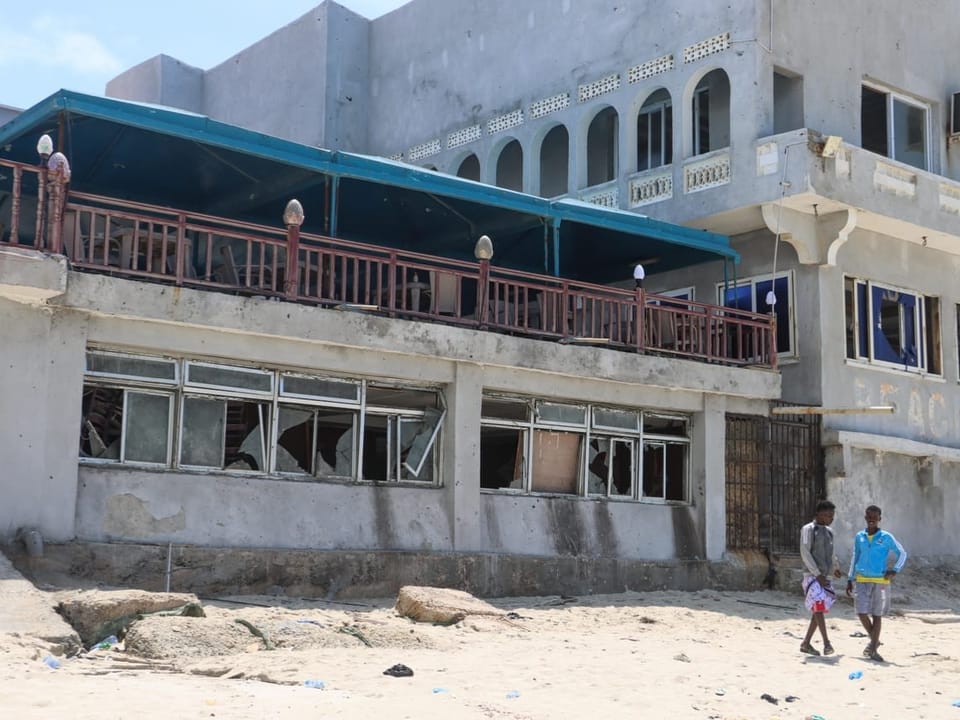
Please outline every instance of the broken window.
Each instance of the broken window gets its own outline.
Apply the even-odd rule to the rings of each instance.
[[[687,417],[650,413],[643,413],[643,425],[642,498],[647,499],[673,501],[683,501],[688,499],[688,491],[689,423]]]
[[[865,149],[920,169],[929,169],[929,106],[904,96],[863,84],[861,98],[861,146]]]
[[[653,93],[644,103],[639,113],[637,123],[637,170],[642,171],[672,164],[673,128],[672,105],[670,95],[664,88]]]
[[[432,482],[436,476],[438,459],[436,451],[437,439],[444,416],[438,394],[432,390],[371,384],[367,384],[363,422],[363,453],[362,474],[364,479],[379,481],[409,481]]]
[[[903,369],[924,371],[933,374],[941,374],[940,302],[938,298],[854,278],[848,277],[844,280],[846,351],[847,358],[874,363],[894,365]]]
[[[91,350],[86,353],[86,380],[83,390],[80,436],[80,457],[95,460],[156,465],[169,465],[172,433],[172,419],[173,387],[179,378],[176,361],[166,358],[152,358]],[[136,384],[140,387],[122,387],[122,383]]]
[[[651,498],[662,500],[686,500],[686,461],[689,443],[688,422],[683,416],[646,415],[635,409],[593,406],[490,395],[484,395],[481,418],[480,467],[481,487],[490,490],[520,491],[632,500]],[[642,471],[647,467],[646,454],[642,464],[639,450],[648,438],[663,445],[663,459],[657,467],[658,481],[650,477],[651,487],[641,490]]]
[[[87,380],[84,389],[79,456],[91,460],[154,464],[177,467],[350,479],[435,482],[439,474],[438,440],[444,417],[442,398],[437,390],[285,372],[191,360],[134,357],[120,353],[88,352]]]
[[[791,272],[777,274],[772,280],[769,275],[740,279],[734,284],[718,285],[718,300],[724,306],[763,314],[772,312],[776,317],[776,351],[781,356],[794,354],[793,281]],[[740,347],[740,357],[747,358],[755,352],[751,349],[746,347]],[[731,338],[731,342],[745,344],[752,341],[748,336],[741,338]],[[772,306],[768,300],[775,300]]]

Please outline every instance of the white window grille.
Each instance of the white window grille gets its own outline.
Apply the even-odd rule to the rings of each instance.
[[[619,89],[621,85],[621,78],[619,73],[614,73],[591,83],[581,84],[578,88],[578,102],[582,103],[591,99]]]
[[[488,121],[487,126],[487,134],[492,135],[522,125],[524,121],[523,110],[518,109],[509,113],[495,117]]]
[[[452,149],[460,147],[476,140],[480,139],[482,133],[481,126],[478,124],[468,127],[462,128],[449,134],[447,140],[447,148]]]
[[[730,44],[730,33],[726,32],[712,37],[690,46],[684,48],[683,55],[684,63],[689,63],[697,61],[706,57],[723,51],[729,48]]]
[[[632,84],[668,71],[674,69],[675,65],[674,54],[668,54],[647,62],[630,67],[627,72],[628,83]]]
[[[414,162],[440,153],[442,149],[442,145],[440,139],[435,139],[428,142],[417,145],[410,148],[407,154],[410,161]]]
[[[569,93],[563,93],[533,102],[529,107],[529,113],[531,117],[535,119],[543,117],[549,114],[569,107],[570,103],[570,97]]]

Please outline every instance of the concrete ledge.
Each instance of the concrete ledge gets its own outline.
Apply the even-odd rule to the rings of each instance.
[[[712,563],[704,561],[647,562],[605,557],[549,557],[453,553],[336,551],[246,550],[175,545],[170,552],[170,591],[209,596],[233,594],[282,594],[290,596],[335,599],[394,597],[402,585],[424,585],[459,589],[480,597],[597,594],[630,591],[721,589],[761,589],[767,563]],[[154,545],[77,542],[45,545],[43,558],[27,559],[21,548],[10,546],[3,549],[23,573],[36,581],[64,585],[70,578],[80,583],[140,588],[155,591],[165,591],[168,547]]]
[[[30,249],[8,246],[0,247],[0,297],[6,297],[13,300],[30,304],[42,304],[53,298],[59,297],[65,294],[67,285],[67,261],[64,256],[47,254]]]

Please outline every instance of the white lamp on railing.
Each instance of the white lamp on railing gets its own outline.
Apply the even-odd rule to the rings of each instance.
[[[300,202],[296,199],[291,199],[286,206],[283,215],[283,221],[286,226],[300,226],[304,223],[305,216],[303,208]]]
[[[290,297],[296,297],[299,287],[299,242],[300,228],[305,218],[303,207],[297,199],[292,199],[287,202],[282,218],[287,230],[287,256],[288,260],[285,292]]]
[[[492,241],[487,235],[482,235],[475,244],[474,255],[477,260],[488,260],[492,259],[494,252]]]
[[[776,294],[772,289],[766,294],[765,301],[770,309],[770,312],[773,313],[777,300]]]
[[[643,285],[643,281],[645,277],[645,270],[642,264],[637,264],[634,268],[633,273],[633,277],[635,281],[635,286],[640,289]]]
[[[53,142],[50,136],[44,133],[39,139],[36,147],[38,155],[39,155],[44,165],[53,152]]]

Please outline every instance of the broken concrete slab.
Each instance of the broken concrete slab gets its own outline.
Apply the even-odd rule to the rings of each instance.
[[[200,606],[196,595],[185,593],[157,593],[132,589],[117,590],[83,590],[60,594],[57,609],[79,634],[84,644],[88,646],[110,635],[120,635],[137,616],[166,611],[173,611],[189,605]]]
[[[464,591],[443,588],[416,586],[405,586],[400,589],[395,607],[399,614],[419,622],[427,622],[441,624],[455,624],[469,615],[504,615],[502,611]]]
[[[0,553],[0,635],[11,634],[39,639],[51,645],[51,652],[58,655],[71,653],[80,646],[80,638],[74,630],[55,610],[55,598],[50,594],[39,590],[15,569],[10,561],[4,554]]]

